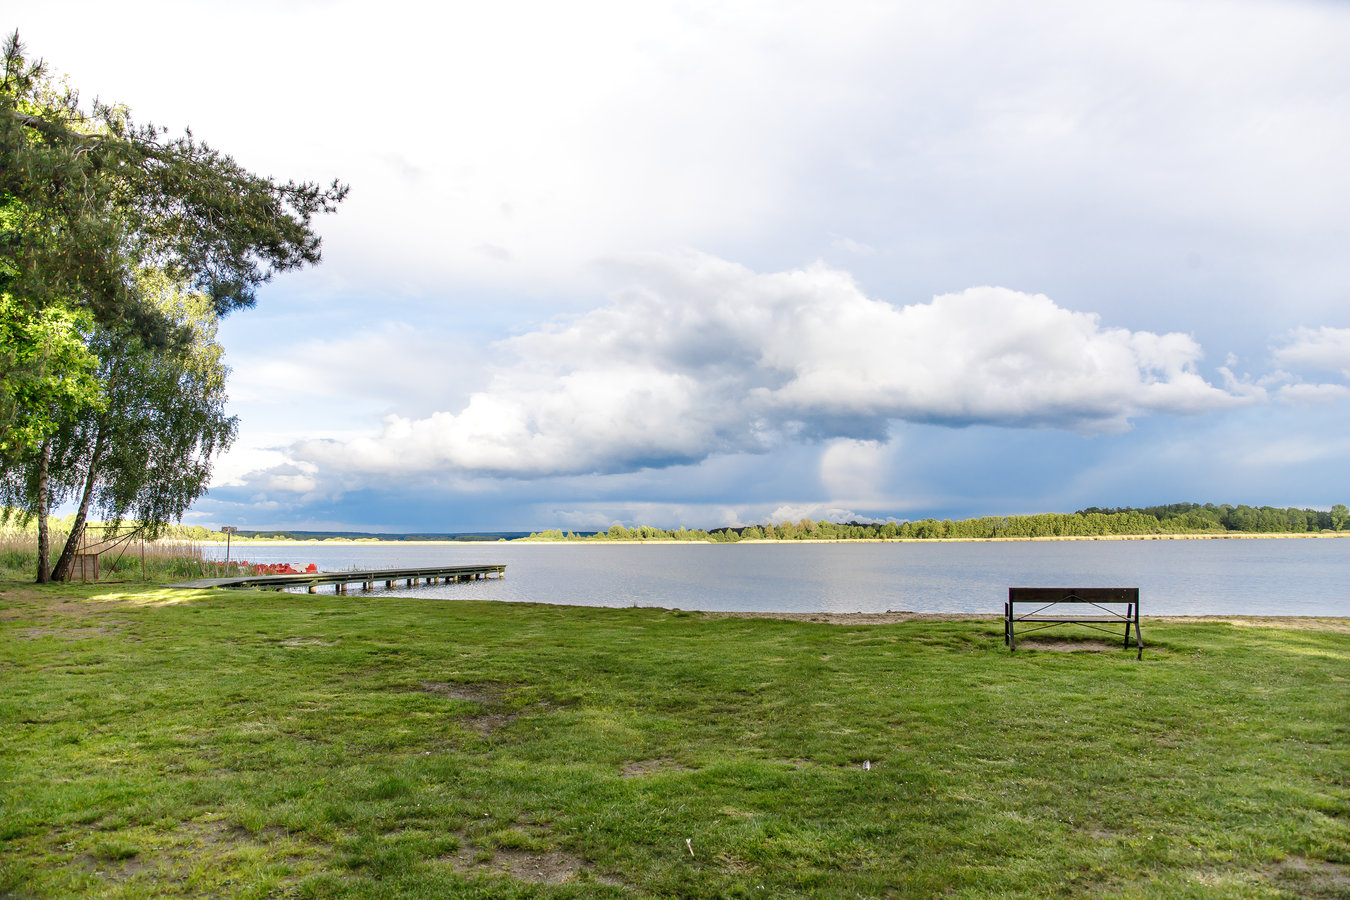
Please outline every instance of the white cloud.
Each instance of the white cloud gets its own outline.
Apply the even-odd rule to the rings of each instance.
[[[873,440],[861,441],[846,439],[837,439],[829,442],[821,455],[820,464],[820,479],[829,496],[838,501],[861,505],[865,500],[872,503],[885,494],[885,482],[898,447],[898,442],[884,443]]]
[[[230,392],[233,402],[290,407],[294,415],[317,401],[340,401],[347,409],[424,407],[431,402],[446,402],[446,397],[465,382],[471,382],[482,357],[474,344],[440,328],[419,328],[407,323],[372,322],[362,325],[358,333],[335,336],[298,333],[280,345],[271,334],[265,346],[250,347],[245,331],[226,358],[231,367]]]
[[[268,471],[257,486],[268,492],[279,492],[297,494],[308,494],[318,489],[318,482],[315,477],[316,467],[311,464],[303,462],[295,465],[284,465]]]
[[[1127,428],[1130,418],[1151,413],[1192,413],[1241,405],[1251,400],[1207,383],[1195,369],[1201,350],[1190,337],[1102,327],[1096,316],[1062,309],[1047,297],[982,286],[903,308],[865,296],[846,273],[823,266],[765,275],[705,254],[690,253],[636,259],[624,269],[631,285],[603,307],[504,342],[500,350],[512,360],[460,409],[418,419],[389,415],[380,434],[346,441],[309,440],[291,447],[294,458],[346,473],[391,474],[446,470],[526,478],[575,473],[610,473],[699,461],[715,453],[762,452],[796,439],[846,439],[837,453],[852,453],[886,437],[888,420],[1115,431]]]
[[[1338,371],[1345,377],[1350,378],[1350,328],[1324,327],[1315,329],[1303,327],[1292,330],[1286,337],[1286,343],[1272,350],[1275,360],[1284,365]]]
[[[470,280],[551,285],[605,253],[740,241],[772,243],[788,230],[845,233],[853,246],[886,252],[917,223],[943,241],[983,226],[1048,228],[1067,241],[1092,235],[1109,244],[1140,215],[1201,230],[1277,228],[1294,236],[1344,234],[1339,202],[1350,180],[1341,158],[1350,134],[1345,108],[1347,16],[1339,4],[1146,0],[1107,8],[1065,1],[724,4],[598,0],[433,5],[392,0],[376,11],[355,2],[269,4],[269,33],[307,35],[304,52],[284,52],[258,34],[257,12],[221,18],[210,5],[20,0],[12,15],[33,47],[87,93],[131,103],[137,115],[178,129],[186,123],[254,168],[288,177],[343,178],[355,187],[341,214],[322,223],[329,240],[325,274],[412,292]],[[213,78],[201,58],[231,59],[231,79]],[[302,102],[248,102],[282,91]],[[855,200],[871,214],[851,216]]]
[[[1309,384],[1299,383],[1280,386],[1274,396],[1279,402],[1292,405],[1329,404],[1350,398],[1350,386],[1330,384]]]
[[[826,520],[835,522],[858,521],[874,521],[873,517],[856,513],[851,510],[828,504],[795,503],[781,505],[766,515],[759,518],[760,523],[776,525],[785,522],[797,523],[804,519],[812,521]]]

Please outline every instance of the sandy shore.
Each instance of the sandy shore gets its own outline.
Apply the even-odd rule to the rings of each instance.
[[[707,618],[753,618],[811,622],[838,625],[884,625],[915,621],[999,621],[1003,615],[996,611],[988,613],[922,613],[889,610],[883,613],[836,613],[738,612],[706,611],[701,614]],[[1199,616],[1141,616],[1143,623],[1171,623],[1180,624],[1219,623],[1250,627],[1263,627],[1350,632],[1350,617],[1318,616],[1239,616],[1203,615]]]

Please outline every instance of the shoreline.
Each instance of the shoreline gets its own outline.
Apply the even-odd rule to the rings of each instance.
[[[849,626],[889,625],[911,622],[1003,621],[1002,613],[925,613],[889,610],[881,613],[694,611],[708,619],[730,618],[778,620]],[[1239,614],[1228,615],[1202,614],[1190,616],[1170,615],[1141,615],[1142,624],[1228,624],[1245,627],[1266,627],[1350,633],[1350,616],[1251,615]]]
[[[520,539],[488,541],[346,539],[268,539],[260,540],[234,539],[231,546],[288,546],[356,545],[453,546],[486,547],[494,546],[685,545],[729,546],[739,544],[854,544],[899,543],[925,544],[934,543],[975,543],[1109,541],[1339,539],[1350,538],[1350,531],[1305,533],[1251,533],[1247,532],[1176,534],[1071,536],[965,538],[929,538],[745,539],[736,541],[676,540],[665,539],[543,540]],[[205,541],[166,540],[162,543],[204,544],[216,545],[225,543],[219,540]]]

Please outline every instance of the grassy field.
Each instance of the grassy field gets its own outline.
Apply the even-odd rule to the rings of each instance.
[[[189,592],[142,586],[35,586],[4,580],[0,593],[0,897],[877,897],[1210,897],[1350,897],[1350,621],[1327,620],[1288,627],[1145,621],[1145,659],[1065,630],[1056,642],[1007,654],[998,621],[918,621],[869,627],[726,618],[651,609],[604,610],[370,596]]]

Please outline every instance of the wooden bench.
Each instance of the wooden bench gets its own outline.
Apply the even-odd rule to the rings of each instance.
[[[1142,639],[1140,629],[1138,588],[1058,588],[1010,587],[1005,608],[1005,643],[1010,651],[1015,651],[1018,624],[1033,625],[1022,629],[1022,634],[1064,624],[1079,624],[1119,636],[1112,626],[1124,626],[1123,647],[1129,648],[1131,629],[1133,629],[1138,659],[1142,659]],[[1019,613],[1016,608],[1018,604],[1035,607],[1028,612]],[[1095,612],[1083,608],[1093,607]]]

